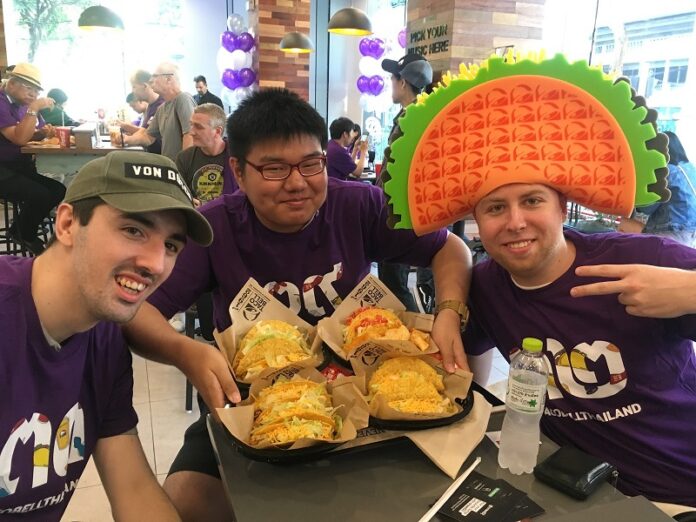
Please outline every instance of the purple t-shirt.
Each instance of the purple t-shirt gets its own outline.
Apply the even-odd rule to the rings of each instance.
[[[3,338],[0,348],[0,396],[4,399],[0,411],[0,520],[59,521],[65,509],[99,438],[123,434],[137,425],[137,416],[132,405],[133,380],[130,354],[118,325],[110,323],[100,323],[88,331],[77,334],[63,342],[59,352],[48,344],[42,330],[31,293],[32,259],[1,256],[0,261],[0,328]]]
[[[149,127],[150,123],[158,109],[165,101],[161,95],[155,101],[148,105],[147,109],[140,122],[140,126],[146,129]],[[153,143],[145,148],[151,153],[160,154],[162,146],[161,138],[157,137]]]
[[[14,126],[18,124],[26,114],[28,106],[18,104],[12,101],[4,90],[0,90],[0,129]],[[21,146],[15,144],[8,140],[4,135],[0,134],[0,161],[4,162],[17,160],[21,155]],[[36,129],[40,129],[46,124],[42,116],[38,113]]]
[[[356,163],[351,157],[347,149],[334,140],[330,140],[327,146],[326,154],[327,162],[327,172],[329,177],[331,177],[342,180],[346,180],[349,175],[356,169]]]
[[[644,235],[604,234],[586,235],[567,229],[564,236],[575,244],[577,255],[572,267],[552,284],[533,290],[523,290],[515,285],[506,271],[492,259],[474,267],[470,298],[474,322],[464,335],[467,352],[478,355],[495,344],[507,359],[524,337],[542,338],[549,371],[548,398],[542,422],[543,431],[558,444],[572,444],[617,466],[619,470],[619,489],[629,495],[640,494],[655,500],[696,506],[696,359],[691,339],[696,339],[696,314],[667,320],[636,317],[628,314],[615,295],[574,298],[569,293],[572,287],[604,280],[599,278],[581,278],[575,275],[575,267],[585,265],[636,263],[696,270],[696,251],[664,238]]]
[[[335,306],[370,272],[370,262],[386,260],[426,267],[443,245],[448,234],[445,229],[420,237],[407,230],[391,230],[387,225],[387,211],[382,191],[371,185],[341,181],[329,178],[327,199],[314,218],[303,230],[295,233],[280,233],[269,230],[259,222],[244,193],[240,192],[222,196],[201,207],[201,213],[209,220],[215,235],[213,243],[207,249],[189,242],[178,259],[173,273],[149,299],[166,317],[187,308],[204,292],[213,291],[215,326],[221,331],[231,325],[228,308],[231,301],[251,276],[302,318],[312,324],[333,313]]]

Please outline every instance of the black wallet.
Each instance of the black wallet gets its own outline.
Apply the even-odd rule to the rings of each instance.
[[[534,474],[536,478],[550,486],[577,499],[584,500],[598,488],[605,481],[617,475],[616,468],[612,465],[571,446],[565,446],[560,448],[550,456],[534,468]]]

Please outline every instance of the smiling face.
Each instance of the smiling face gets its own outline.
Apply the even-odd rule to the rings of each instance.
[[[242,172],[237,158],[231,158],[231,165],[240,189],[245,192],[259,220],[264,226],[276,232],[289,233],[301,230],[312,218],[325,201],[327,193],[327,175],[325,169],[318,174],[304,178],[295,167],[285,180],[267,180],[262,177],[261,173],[249,164],[245,164]],[[276,162],[296,164],[304,160],[322,156],[323,152],[319,140],[313,136],[304,135],[286,140],[271,140],[260,143],[252,147],[247,155],[246,160],[256,165],[261,166]]]
[[[90,315],[92,321],[128,322],[134,316],[140,306],[171,273],[178,254],[185,244],[186,224],[182,213],[176,210],[126,214],[106,204],[95,207],[91,220],[84,227],[75,220],[71,225],[75,283],[78,297],[85,313]],[[67,211],[59,207],[59,212]]]
[[[536,286],[552,282],[565,272],[570,266],[574,258],[574,246],[563,237],[562,227],[566,217],[566,200],[555,191],[543,185],[537,184],[510,184],[499,188],[485,196],[475,207],[474,213],[482,243],[488,254],[509,272],[518,283],[524,286]]]

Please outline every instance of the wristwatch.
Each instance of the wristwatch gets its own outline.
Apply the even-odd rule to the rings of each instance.
[[[436,317],[443,309],[449,309],[453,310],[460,315],[460,322],[462,329],[466,326],[469,318],[469,312],[468,308],[464,302],[457,300],[445,300],[436,305],[435,313]]]
[[[29,108],[26,112],[27,115],[30,115],[36,118],[38,117],[38,112],[30,109]]]

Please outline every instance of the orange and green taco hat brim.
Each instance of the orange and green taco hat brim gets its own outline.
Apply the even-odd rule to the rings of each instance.
[[[507,59],[492,57],[480,66],[462,67],[456,77],[447,74],[432,94],[420,96],[417,102],[411,105],[399,122],[403,135],[392,144],[385,189],[390,207],[390,224],[396,228],[411,228],[422,234],[441,228],[471,213],[480,199],[501,186],[512,183],[542,183],[552,187],[583,206],[605,213],[628,216],[634,207],[667,200],[667,138],[656,130],[656,112],[648,109],[623,78],[615,81],[596,68],[590,68],[583,60],[569,64],[562,54],[547,60],[532,57],[516,61],[509,55]]]

